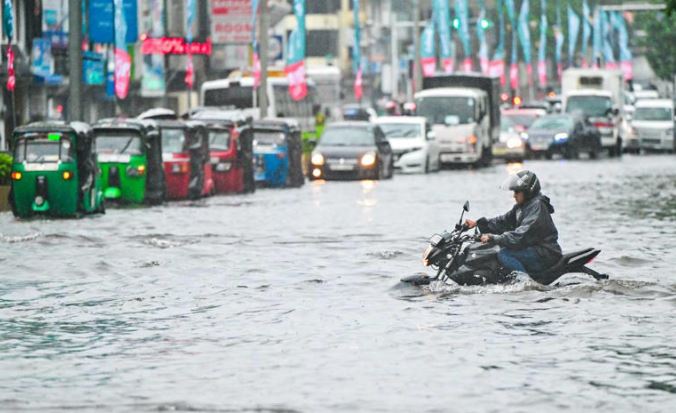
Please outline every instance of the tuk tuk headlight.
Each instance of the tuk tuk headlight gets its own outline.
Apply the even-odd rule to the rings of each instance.
[[[188,171],[188,164],[186,163],[174,163],[172,166],[172,173],[177,174],[183,173],[187,173]]]
[[[22,173],[18,171],[15,171],[11,173],[11,179],[15,181],[18,181],[22,179]]]
[[[146,169],[145,165],[133,166],[129,165],[126,169],[126,174],[131,177],[139,177],[144,175],[146,170]]]
[[[367,167],[373,166],[376,162],[376,154],[373,152],[369,152],[365,154],[362,157],[360,162],[362,166]]]
[[[62,176],[63,180],[67,181],[71,179],[73,176],[72,172],[68,171],[63,171]]]
[[[215,171],[220,172],[225,172],[230,171],[232,167],[232,163],[230,162],[220,162],[215,165]]]
[[[314,165],[319,166],[323,165],[325,161],[323,155],[320,153],[317,152],[312,155],[311,162]]]

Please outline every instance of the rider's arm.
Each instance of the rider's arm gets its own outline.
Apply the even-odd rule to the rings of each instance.
[[[501,246],[511,248],[522,248],[528,246],[523,244],[524,239],[529,232],[537,227],[540,217],[544,212],[542,205],[538,202],[534,202],[527,211],[523,211],[524,216],[520,226],[513,230],[504,232],[500,235],[495,235],[492,237],[492,241]]]
[[[484,217],[477,220],[477,225],[481,233],[501,234],[507,231],[515,226],[516,218],[516,210],[517,209],[513,208],[509,211],[503,215],[488,219]]]

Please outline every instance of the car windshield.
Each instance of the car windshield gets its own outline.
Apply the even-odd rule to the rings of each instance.
[[[285,138],[284,133],[277,131],[254,131],[254,146],[264,146],[283,145]]]
[[[387,138],[417,138],[422,136],[422,129],[420,124],[402,123],[379,123],[379,125],[382,130]]]
[[[526,128],[530,128],[531,126],[539,117],[537,114],[529,113],[520,113],[507,113],[503,114],[503,118],[509,119],[516,125],[520,125]]]
[[[500,128],[502,132],[510,132],[514,130],[514,122],[507,117],[503,117],[500,121],[501,123]]]
[[[142,141],[139,135],[134,133],[116,132],[98,133],[96,139],[96,150],[97,154],[121,154],[138,155],[142,154]]]
[[[253,89],[254,88],[236,85],[231,85],[233,86],[213,89],[208,89],[204,91],[204,106],[208,106],[229,107],[239,109],[245,109],[254,107],[253,102]]]
[[[229,149],[230,145],[230,140],[231,136],[229,131],[225,130],[209,130],[209,147],[212,149],[218,149],[225,150]]]
[[[162,145],[162,149],[164,153],[181,153],[184,151],[185,135],[185,130],[181,129],[163,128],[161,132]]]
[[[322,146],[367,146],[374,145],[375,143],[373,132],[368,127],[361,127],[351,126],[349,127],[327,127],[322,136],[319,144]]]
[[[634,120],[643,121],[672,121],[672,109],[668,107],[640,107],[636,109],[633,118]]]
[[[439,96],[427,97],[416,99],[416,111],[419,116],[424,116],[430,124],[446,124],[449,117],[456,117],[459,124],[467,124],[475,122],[475,99],[467,97]]]
[[[14,156],[15,162],[42,163],[69,162],[73,161],[73,150],[71,142],[68,138],[64,138],[59,135],[51,135],[50,133],[49,137],[43,136],[29,139],[21,138],[17,141]],[[60,136],[57,141],[56,136]]]
[[[568,130],[572,129],[574,122],[572,118],[568,116],[545,116],[538,119],[531,125],[531,129],[550,130]]]
[[[566,108],[566,113],[571,113],[580,112],[589,117],[602,117],[607,116],[608,111],[612,106],[610,98],[605,96],[571,96],[567,99]]]

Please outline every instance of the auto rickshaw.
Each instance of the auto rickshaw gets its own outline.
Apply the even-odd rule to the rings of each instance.
[[[162,148],[159,130],[156,122],[151,120],[117,119],[106,119],[98,122],[93,126],[99,166],[102,172],[102,185],[105,199],[122,203],[158,205],[163,202],[167,192],[162,159]]]
[[[255,176],[256,183],[271,187],[301,187],[304,183],[304,177],[302,167],[302,155],[301,130],[297,121],[290,119],[273,118],[253,122],[253,137]]]
[[[204,122],[208,130],[210,154],[216,193],[247,193],[255,191],[255,186],[253,166],[253,152],[251,128],[245,123],[236,124],[231,118],[231,114],[215,109],[205,109],[191,113],[191,118]]]
[[[13,134],[12,143],[14,158],[12,167],[10,201],[14,215],[23,218],[39,215],[53,217],[75,217],[83,214],[104,213],[103,193],[101,189],[99,168],[96,161],[95,146],[92,127],[82,122],[39,122],[16,128]]]
[[[196,121],[157,120],[160,131],[162,149],[163,153],[162,157],[167,188],[167,197],[172,200],[189,199],[195,199],[205,196],[214,195],[215,187],[212,175],[212,167],[210,162],[208,129],[204,123]]]

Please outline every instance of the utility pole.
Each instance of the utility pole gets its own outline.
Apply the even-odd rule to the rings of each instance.
[[[68,47],[69,69],[69,94],[68,117],[70,121],[82,121],[82,107],[81,103],[82,97],[82,32],[82,7],[81,0],[69,0],[69,42]]]
[[[414,40],[414,51],[413,74],[413,95],[422,87],[421,82],[420,51],[420,0],[414,0],[413,4],[414,20],[413,36]]]
[[[259,40],[260,47],[259,54],[261,69],[260,80],[260,84],[258,88],[258,101],[260,112],[260,118],[262,119],[268,116],[268,105],[267,86],[268,72],[269,24],[269,15],[268,0],[260,0],[260,9]]]

